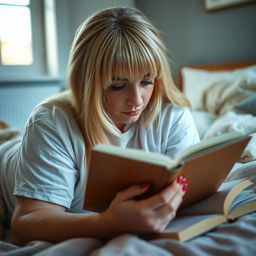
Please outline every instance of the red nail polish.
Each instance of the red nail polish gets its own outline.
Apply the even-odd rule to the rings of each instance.
[[[181,176],[179,176],[176,180],[178,184],[183,185],[187,182],[186,181],[185,177]]]
[[[181,184],[182,178],[182,176],[179,176],[176,180],[177,183],[180,184]]]
[[[181,183],[182,185],[186,184],[186,178],[182,176],[182,180]]]
[[[142,189],[145,188],[149,186],[149,183],[144,183],[140,185],[141,190]]]
[[[185,183],[182,188],[183,191],[187,191],[188,189],[188,185],[189,184]]]

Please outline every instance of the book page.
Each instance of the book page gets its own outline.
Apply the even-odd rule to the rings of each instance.
[[[213,228],[222,223],[225,222],[225,215],[214,214],[212,215],[207,215],[189,216],[177,217],[172,221],[171,221],[167,227],[163,232],[164,233],[179,233],[181,237],[183,236],[182,240],[186,240],[202,233]]]
[[[200,216],[180,217],[179,217],[170,222],[165,231],[161,233],[161,237],[175,237],[175,238],[180,240],[181,241],[186,241],[190,239],[214,228],[225,221],[225,216],[223,215],[204,215]]]
[[[210,214],[224,214],[224,203],[229,193],[232,189],[234,187],[239,183],[242,181],[240,180],[235,180],[237,181],[228,182],[224,182],[220,187],[218,191],[206,198],[178,212],[178,215],[185,216],[185,215]]]
[[[234,210],[232,210],[229,214],[228,219],[230,219],[232,220],[238,217],[249,213],[252,212],[256,211],[256,201],[255,197],[252,201],[248,202],[247,202],[243,204],[238,207],[234,208]]]
[[[172,159],[169,156],[158,153],[151,152],[147,152],[139,149],[126,148],[122,148],[117,146],[105,144],[99,144],[94,147],[95,152],[96,151],[103,152],[123,157],[125,158],[134,159],[138,161],[143,161],[154,164],[164,166],[167,168],[170,168],[170,166],[175,166],[177,163]]]
[[[245,199],[244,199],[247,193],[248,195],[248,191],[246,192],[247,191],[240,192],[243,190],[253,184],[252,183],[250,180],[246,179],[242,180],[239,180],[231,182],[228,182],[232,188],[229,192],[225,200],[223,208],[224,214],[228,219],[228,215],[232,207],[234,208],[234,206],[243,203]],[[237,184],[233,185],[231,185],[235,183]],[[223,189],[223,187],[220,188]],[[240,195],[240,196],[237,195],[241,194]],[[235,199],[235,203],[234,201]]]
[[[177,216],[185,216],[202,215],[221,214],[223,214],[223,207],[225,199],[228,193],[228,191],[219,191],[202,200],[180,211],[178,211]]]
[[[243,204],[245,204],[252,201],[256,201],[256,194],[254,193],[250,190],[245,190],[241,192],[240,193],[234,200],[231,205],[229,209],[229,213],[230,212],[239,206]]]
[[[212,216],[217,216],[213,214],[214,215],[207,215],[189,216],[179,216],[170,222],[164,231],[165,232],[175,233],[180,232],[185,229],[193,225],[206,219],[207,219]]]
[[[111,154],[122,157],[139,161],[142,161],[162,166],[164,166],[168,169],[170,169],[178,166],[184,158],[194,153],[199,152],[203,149],[208,149],[209,151],[215,146],[219,145],[220,148],[223,143],[233,140],[231,139],[241,138],[242,134],[237,132],[232,132],[224,134],[214,137],[201,142],[186,149],[176,155],[175,159],[171,159],[169,156],[159,153],[151,152],[147,152],[139,149],[127,148],[122,148],[114,145],[106,144],[100,144],[96,145],[93,149],[94,151],[103,152],[107,154]]]
[[[217,136],[211,138],[200,142],[188,148],[177,154],[174,160],[174,161],[178,163],[185,159],[192,154],[195,154],[200,152],[201,151],[206,152],[206,150],[204,151],[202,150],[209,148],[208,151],[210,151],[210,148],[216,146],[216,149],[226,142],[226,143],[239,138],[243,137],[241,133],[235,132],[230,132],[228,133],[227,133]],[[198,155],[194,155],[194,157],[196,156]]]

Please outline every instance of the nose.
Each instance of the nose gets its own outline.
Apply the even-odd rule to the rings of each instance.
[[[138,107],[138,106],[142,106],[143,105],[143,101],[142,92],[138,84],[134,84],[134,85],[130,87],[127,103],[129,104],[127,105]]]

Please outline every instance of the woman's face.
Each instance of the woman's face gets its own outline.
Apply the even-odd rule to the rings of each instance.
[[[127,124],[136,122],[139,118],[141,114],[146,107],[152,95],[154,87],[154,76],[146,75],[138,80],[131,80],[128,78],[121,77],[117,77],[113,78],[111,85],[106,90],[104,94],[105,98],[105,108],[108,114],[117,127],[122,131],[125,125]]]

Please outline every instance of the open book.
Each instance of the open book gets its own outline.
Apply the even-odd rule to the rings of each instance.
[[[206,140],[194,145],[177,155],[174,160],[169,157],[158,153],[146,152],[142,150],[122,148],[111,145],[99,144],[92,150],[89,165],[89,171],[85,193],[84,208],[88,210],[97,211],[105,210],[118,192],[134,184],[141,184],[145,182],[150,182],[149,190],[142,196],[146,197],[158,192],[182,174],[188,182],[188,190],[181,206],[182,208],[202,199],[217,191],[219,187],[231,169],[234,164],[239,158],[250,139],[250,137],[242,135],[236,132],[231,132]]]
[[[177,217],[173,220],[170,223],[164,231],[160,233],[145,235],[141,237],[148,239],[160,238],[166,237],[176,239],[182,241],[186,241],[212,229],[220,224],[231,221],[241,216],[251,212],[256,211],[256,194],[251,190],[244,190],[252,184],[251,180],[246,179],[224,183],[218,191],[205,199],[179,212]]]

